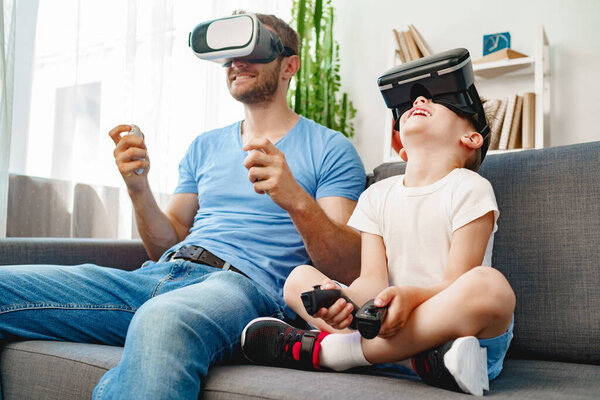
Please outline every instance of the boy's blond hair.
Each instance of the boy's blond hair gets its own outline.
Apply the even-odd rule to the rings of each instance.
[[[465,163],[464,168],[472,170],[476,172],[478,171],[482,163],[482,151],[481,147],[476,149],[474,153]],[[489,127],[494,117],[494,116],[488,102],[485,98],[481,97],[480,99],[483,106],[486,120]],[[473,121],[469,120],[470,123],[475,131],[476,129]],[[491,137],[492,133],[490,129],[488,142],[491,141]]]

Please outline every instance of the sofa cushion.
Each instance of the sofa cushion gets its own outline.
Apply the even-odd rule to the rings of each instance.
[[[416,398],[439,399],[464,399],[465,395],[427,386],[416,377],[404,376],[369,376],[370,369],[361,369],[359,373],[311,372],[243,364],[218,366],[210,369],[203,393],[204,399],[315,399],[412,399]],[[44,341],[26,341],[7,345],[2,351],[0,359],[3,400],[64,400],[89,399],[94,388],[102,375],[120,360],[123,348],[99,345]],[[499,399],[595,399],[600,397],[600,366],[543,361],[507,360],[500,377],[491,382],[491,394]]]
[[[0,243],[0,265],[41,264],[75,265],[92,262],[98,265],[130,270],[139,268],[144,261],[149,260],[141,240],[92,239],[50,238],[1,238]]]
[[[396,400],[407,399],[464,399],[468,397],[463,394],[428,386],[416,378],[405,376],[371,376],[364,374],[325,372],[311,372],[271,367],[263,367],[244,365],[232,365],[213,368],[209,374],[203,398],[207,400],[216,399],[282,399],[295,400],[318,399]],[[591,365],[544,361],[520,360],[508,360],[503,371],[499,377],[490,383],[490,393],[494,399],[537,399],[541,400],[556,399],[597,399],[600,395],[600,386],[596,383],[600,377],[600,367]]]
[[[550,359],[600,364],[600,337],[597,332],[600,324],[600,219],[600,141],[545,149],[488,155],[479,172],[490,181],[494,188],[500,211],[492,261],[494,266],[506,275],[517,296],[514,337],[510,355],[526,358]],[[374,181],[404,172],[404,163],[387,163],[374,170]]]
[[[3,400],[37,400],[42,399],[71,400],[90,399],[94,388],[103,374],[119,362],[123,349],[119,347],[89,344],[47,341],[25,341],[12,343],[5,346],[0,353],[0,363],[2,395]]]

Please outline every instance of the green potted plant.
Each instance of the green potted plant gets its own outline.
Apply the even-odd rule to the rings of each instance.
[[[353,137],[354,133],[353,119],[356,111],[346,93],[340,93],[339,58],[339,46],[333,37],[334,10],[330,0],[293,0],[292,25],[295,25],[300,37],[300,54],[301,64],[288,98],[290,104],[294,111],[323,125],[341,132],[348,137]]]

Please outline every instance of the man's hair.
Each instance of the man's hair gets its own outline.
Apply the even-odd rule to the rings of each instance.
[[[476,172],[478,171],[482,163],[482,151],[481,147],[476,149],[473,155],[465,162],[464,168],[472,170]],[[489,134],[488,143],[490,143],[492,134],[491,130],[492,120],[494,115],[489,103],[486,99],[480,97],[484,110],[484,112],[487,123],[490,128]],[[474,121],[469,120],[474,130],[476,130]]]
[[[269,27],[274,31],[281,40],[283,45],[293,50],[294,54],[299,55],[300,39],[299,34],[286,22],[274,15],[255,13],[260,22]],[[232,15],[247,14],[249,13],[244,10],[235,10]]]

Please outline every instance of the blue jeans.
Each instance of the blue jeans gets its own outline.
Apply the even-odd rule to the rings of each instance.
[[[94,391],[93,399],[197,399],[209,366],[232,357],[239,348],[241,331],[249,321],[260,316],[283,317],[282,304],[259,285],[239,274],[181,260],[172,262],[146,263],[141,269],[130,271],[106,268],[88,264],[77,266],[59,266],[41,265],[0,267],[0,340],[36,339],[124,345],[124,351],[120,363],[104,375]]]

